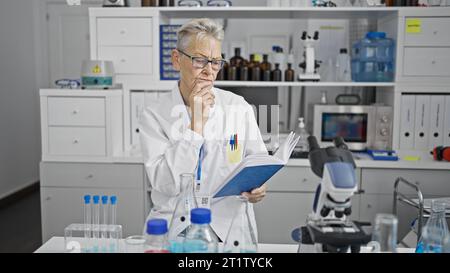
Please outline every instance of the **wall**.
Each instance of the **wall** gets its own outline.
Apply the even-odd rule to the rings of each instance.
[[[36,0],[0,0],[0,7],[0,129],[0,199],[30,184],[39,180],[38,164],[40,157],[40,141],[39,100],[36,76],[35,34],[34,29],[35,4]]]

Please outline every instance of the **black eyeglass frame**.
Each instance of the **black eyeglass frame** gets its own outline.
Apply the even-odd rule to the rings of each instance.
[[[222,59],[219,60],[215,59],[210,59],[203,57],[196,56],[192,56],[179,49],[176,50],[191,59],[191,64],[192,62],[193,67],[200,69],[206,68],[205,67],[209,64],[207,63],[211,63],[211,66],[213,70],[218,71],[223,68],[223,67],[226,62],[226,60]],[[203,67],[198,67],[194,65],[194,60],[197,60],[195,59],[200,60],[205,63],[204,64]],[[219,67],[218,69],[214,68],[214,62],[219,62]]]

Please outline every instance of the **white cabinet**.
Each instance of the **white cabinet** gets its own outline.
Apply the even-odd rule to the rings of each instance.
[[[120,155],[123,151],[123,113],[122,90],[75,90],[53,89],[41,89],[41,105],[42,160],[47,161],[99,161],[97,162],[113,161],[114,155]]]
[[[150,46],[153,44],[152,31],[152,18],[104,18],[100,17],[97,20],[98,46]]]
[[[404,56],[403,75],[407,76],[428,77],[450,77],[450,47],[436,48],[424,47],[426,48],[410,47],[406,47],[404,51]]]
[[[41,163],[41,196],[42,230],[43,241],[46,241],[53,236],[64,236],[64,228],[72,223],[83,223],[83,196],[87,194],[94,195],[116,195],[118,200],[117,205],[117,224],[123,225],[123,236],[133,235],[142,233],[143,228],[146,216],[144,185],[144,172],[143,165],[139,164],[103,164],[59,163]]]
[[[405,23],[404,42],[405,46],[450,46],[450,17],[406,17]],[[419,25],[419,31],[408,31],[408,24],[414,23]]]

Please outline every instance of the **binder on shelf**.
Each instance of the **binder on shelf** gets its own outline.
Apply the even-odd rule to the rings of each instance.
[[[448,146],[450,146],[450,95],[448,95],[444,97],[446,97],[445,104],[444,125],[444,130],[443,141],[443,145]]]
[[[434,147],[443,145],[444,120],[445,102],[445,95],[432,95],[430,99],[430,121],[429,125],[430,125],[429,129],[428,150],[432,150]]]
[[[414,137],[415,115],[415,105],[416,95],[402,95],[401,100],[401,112],[400,117],[401,115],[400,132],[400,150],[414,150]]]
[[[414,150],[420,150],[424,151],[428,150],[428,141],[430,133],[429,131],[430,115],[430,105],[431,95],[416,95],[415,114],[415,119]]]

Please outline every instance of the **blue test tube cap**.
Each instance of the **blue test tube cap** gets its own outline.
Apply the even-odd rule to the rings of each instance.
[[[90,204],[91,196],[89,195],[85,195],[84,198],[84,203],[86,204]]]
[[[147,230],[146,228],[147,234],[156,235],[161,235],[167,233],[168,229],[167,221],[164,219],[152,219],[147,222]]]
[[[94,204],[98,204],[99,202],[100,197],[98,195],[94,195],[93,198],[93,202]]]
[[[112,205],[115,205],[117,202],[117,196],[111,196],[110,199]]]
[[[107,204],[108,200],[108,196],[105,195],[101,197],[102,203],[103,204]]]

